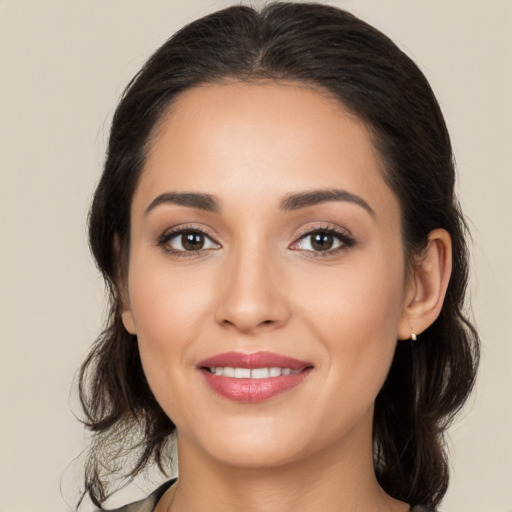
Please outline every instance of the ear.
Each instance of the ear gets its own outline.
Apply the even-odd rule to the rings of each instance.
[[[411,338],[412,333],[419,334],[429,327],[439,315],[443,304],[452,269],[452,260],[451,237],[445,229],[435,229],[429,234],[427,246],[424,252],[417,257],[414,268],[407,287],[401,320],[399,325],[398,338],[403,340]]]
[[[125,329],[131,334],[136,335],[136,329],[133,315],[131,309],[128,288],[128,276],[125,267],[122,263],[119,263],[117,271],[115,287],[117,292],[118,308]],[[122,258],[119,238],[116,233],[114,236],[113,244],[117,262],[122,262]]]
[[[138,334],[136,329],[134,320],[133,315],[129,306],[125,305],[124,302],[121,306],[121,317],[123,324],[125,328],[130,334],[134,335]]]

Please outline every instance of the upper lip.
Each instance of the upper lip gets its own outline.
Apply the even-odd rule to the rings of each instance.
[[[204,360],[198,363],[199,368],[225,367],[244,368],[250,369],[274,367],[289,368],[293,370],[300,370],[313,365],[309,362],[300,360],[290,357],[270,352],[261,351],[252,353],[236,352],[228,352],[215,355]]]

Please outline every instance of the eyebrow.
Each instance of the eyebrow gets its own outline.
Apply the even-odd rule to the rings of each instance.
[[[191,207],[212,212],[219,213],[221,210],[219,201],[212,195],[204,193],[180,192],[166,192],[156,197],[147,208],[144,212],[147,214],[158,206],[165,204],[176,204],[184,206]]]
[[[361,197],[345,190],[335,189],[321,189],[298,193],[286,196],[282,201],[280,205],[280,208],[285,211],[295,210],[331,201],[339,201],[352,203],[362,207],[375,218],[375,212],[367,202]]]
[[[283,211],[292,211],[312,206],[331,201],[349,202],[362,207],[373,217],[375,217],[375,212],[367,202],[359,196],[344,190],[336,189],[320,189],[287,195],[280,203],[280,209]],[[183,192],[166,192],[156,197],[146,209],[145,212],[147,214],[158,206],[165,204],[175,204],[199,209],[211,212],[218,213],[222,212],[219,200],[213,195],[205,193]]]

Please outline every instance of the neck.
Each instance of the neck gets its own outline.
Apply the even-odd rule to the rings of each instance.
[[[406,504],[393,499],[380,488],[374,475],[371,433],[356,431],[339,446],[330,446],[312,455],[274,467],[244,467],[230,465],[209,457],[195,444],[178,436],[179,480],[161,501],[155,512],[222,512],[243,510],[249,512],[340,512],[405,512],[410,509]]]

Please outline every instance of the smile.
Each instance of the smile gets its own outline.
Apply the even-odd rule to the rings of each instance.
[[[208,386],[216,393],[232,401],[251,403],[260,402],[271,398],[295,387],[302,383],[314,368],[311,363],[268,352],[246,353],[230,352],[214,356],[198,364],[198,368],[203,376]]]
[[[273,367],[261,368],[256,368],[252,369],[248,368],[218,367],[209,368],[210,372],[215,375],[235,378],[240,379],[261,379],[279,377],[282,375],[287,376],[296,374],[300,372],[300,370],[293,370],[290,368]]]

